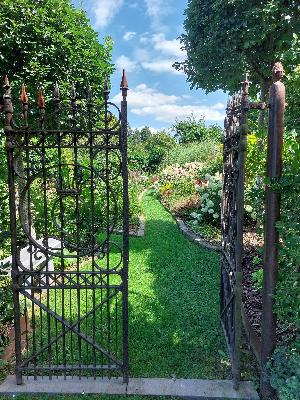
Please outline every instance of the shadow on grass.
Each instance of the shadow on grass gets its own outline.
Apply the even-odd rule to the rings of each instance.
[[[146,217],[146,234],[144,238],[131,239],[130,250],[129,300],[130,304],[130,363],[132,376],[196,378],[227,378],[230,374],[229,361],[226,353],[224,340],[219,321],[219,255],[200,247],[188,241],[180,232],[172,217],[151,194],[146,194],[144,201],[144,213]]]

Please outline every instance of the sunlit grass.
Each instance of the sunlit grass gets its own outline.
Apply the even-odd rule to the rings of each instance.
[[[146,218],[146,237],[130,239],[129,306],[129,335],[130,375],[136,377],[164,377],[221,379],[228,378],[230,371],[230,364],[226,355],[225,344],[219,321],[219,257],[217,253],[209,251],[190,242],[181,234],[173,218],[152,194],[148,193],[144,197],[143,212]],[[41,354],[39,363],[46,364],[50,361],[55,364],[77,364],[80,358],[83,364],[107,364],[107,359],[77,337],[75,333],[65,335],[65,354],[63,350],[63,337],[49,349]],[[71,323],[76,323],[79,314],[83,315],[88,312],[101,301],[100,293],[89,289],[80,291],[74,290],[65,290],[63,300],[61,291],[52,292],[49,299],[49,307]],[[116,299],[110,305],[111,324],[109,328],[106,319],[108,311],[105,306],[101,315],[100,309],[83,320],[80,327],[82,331],[90,335],[94,330],[96,342],[104,348],[108,347],[108,329],[110,328],[112,352],[118,353],[113,347],[116,336],[120,346],[122,337],[120,314],[115,315]],[[36,315],[37,332],[36,345],[41,348],[47,341],[48,329],[50,325],[51,335],[62,333],[62,327],[44,313],[42,325],[39,321],[39,311]],[[119,254],[114,250],[110,255],[112,264],[118,264]],[[87,258],[80,270],[89,270],[91,261]],[[122,237],[115,235],[112,239],[119,243]],[[120,277],[110,277],[111,281],[120,281]]]

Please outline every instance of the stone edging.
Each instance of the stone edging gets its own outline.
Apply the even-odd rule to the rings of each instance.
[[[212,244],[193,232],[182,219],[173,215],[176,221],[179,228],[183,234],[185,236],[192,242],[193,242],[198,245],[202,246],[208,249],[209,250],[221,252],[221,246],[215,245]]]

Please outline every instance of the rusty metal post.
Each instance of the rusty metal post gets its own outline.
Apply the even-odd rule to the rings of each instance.
[[[270,400],[275,394],[270,382],[270,378],[267,371],[267,364],[276,346],[276,327],[277,323],[274,311],[274,300],[273,298],[276,286],[278,271],[278,250],[279,236],[276,224],[280,218],[280,193],[273,188],[271,183],[275,183],[281,176],[282,170],[282,153],[284,122],[285,100],[285,85],[280,81],[283,75],[283,68],[281,63],[276,63],[273,68],[273,83],[270,89],[270,104],[267,157],[267,175],[268,183],[266,189],[265,212],[264,243],[264,257],[263,298],[262,323],[261,375],[260,388],[263,398]]]

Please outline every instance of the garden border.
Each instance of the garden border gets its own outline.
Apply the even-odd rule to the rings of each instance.
[[[211,244],[210,242],[204,239],[199,235],[195,234],[188,226],[184,221],[184,220],[171,213],[175,219],[179,228],[184,236],[192,242],[193,242],[198,245],[202,246],[209,250],[214,251],[220,252],[221,250],[221,246]]]

